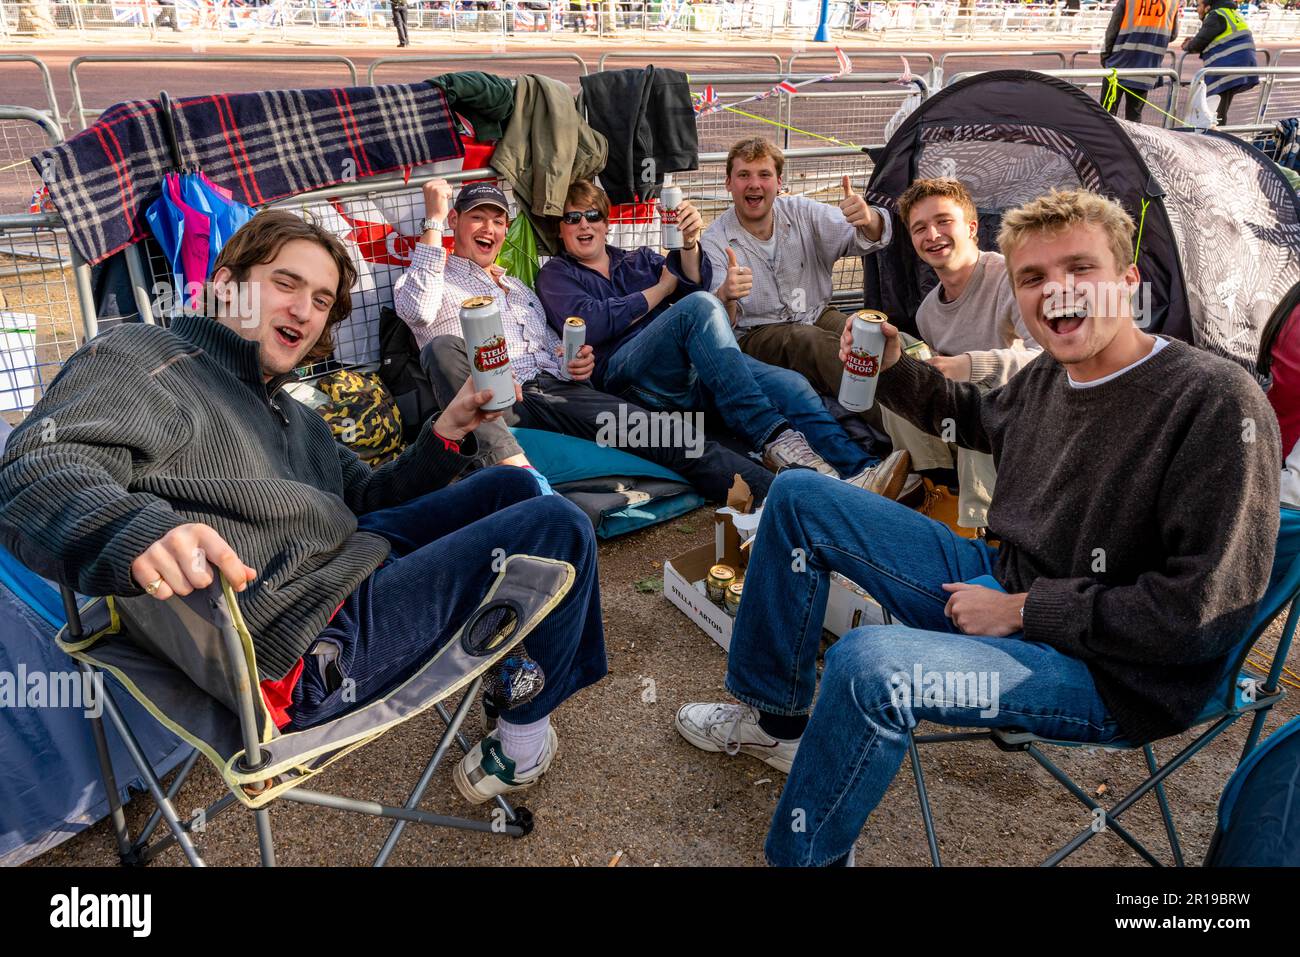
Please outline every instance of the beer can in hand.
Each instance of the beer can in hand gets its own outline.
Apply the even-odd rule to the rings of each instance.
[[[851,412],[864,412],[872,407],[883,356],[885,341],[882,327],[887,318],[883,313],[870,310],[862,310],[853,314],[850,320],[852,324],[852,344],[849,357],[845,366],[838,398],[839,403]]]
[[[514,385],[504,328],[495,299],[489,296],[477,296],[463,301],[460,310],[461,325],[475,391],[492,390],[493,398],[481,408],[485,411],[495,412],[510,408],[515,402]]]
[[[585,342],[586,329],[584,320],[578,317],[568,317],[565,322],[563,334],[564,363],[561,373],[562,378],[570,379],[569,364],[576,359]]]
[[[660,220],[662,229],[661,246],[669,251],[683,248],[684,242],[681,231],[677,224],[677,208],[684,198],[682,188],[671,184],[671,177],[667,176],[659,197]]]

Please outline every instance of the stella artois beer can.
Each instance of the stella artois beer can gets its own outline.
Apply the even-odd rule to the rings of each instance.
[[[726,589],[724,601],[724,609],[727,614],[734,618],[738,613],[738,609],[743,595],[743,580],[739,580],[730,584]]]
[[[838,398],[840,404],[851,412],[864,412],[872,407],[882,360],[885,341],[882,327],[887,318],[883,313],[870,310],[862,310],[853,314],[850,320],[852,324],[852,344],[850,354],[845,366]]]
[[[586,329],[584,320],[578,317],[568,317],[565,322],[563,333],[564,366],[561,372],[563,378],[570,379],[568,365],[576,359],[585,342]]]
[[[481,408],[490,412],[502,411],[513,405],[515,400],[514,385],[503,324],[495,300],[489,296],[480,296],[463,300],[460,310],[460,319],[475,391],[493,390],[493,398]]]
[[[662,230],[661,244],[664,249],[673,250],[683,248],[684,242],[677,218],[677,208],[685,196],[680,187],[672,185],[671,176],[665,176],[665,182],[660,192],[659,200],[660,218]]]
[[[727,565],[719,564],[711,567],[706,580],[706,590],[710,600],[719,604],[723,604],[726,588],[735,580],[736,574],[734,569]]]

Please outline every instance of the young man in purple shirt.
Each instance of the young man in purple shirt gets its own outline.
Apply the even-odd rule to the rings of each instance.
[[[652,408],[678,410],[712,406],[734,432],[773,468],[806,467],[895,498],[908,472],[905,452],[881,462],[854,443],[827,411],[812,386],[800,373],[767,364],[741,353],[722,302],[708,292],[711,270],[698,242],[704,226],[699,212],[684,200],[677,209],[684,247],[664,257],[648,246],[629,251],[606,244],[610,204],[604,191],[587,180],[578,180],[569,189],[559,231],[565,250],[545,264],[536,284],[550,326],[561,333],[568,316],[586,321],[586,342],[595,349],[595,381],[603,390]]]

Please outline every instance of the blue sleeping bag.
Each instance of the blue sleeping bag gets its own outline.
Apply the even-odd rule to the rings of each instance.
[[[34,707],[0,706],[0,866],[20,864],[71,837],[107,815],[108,805],[89,724],[81,707]],[[20,675],[29,690],[33,680],[77,671],[77,664],[57,647],[52,638],[65,623],[59,590],[27,569],[0,547],[0,680],[9,684],[5,694],[16,694]],[[110,678],[105,683],[158,775],[165,774],[184,760],[191,750],[158,723]],[[123,801],[129,800],[129,789],[143,790],[144,784],[114,729],[106,728],[116,776]]]
[[[1252,752],[1230,778],[1220,802],[1218,827],[1207,856],[1206,866],[1230,867],[1251,866],[1300,866],[1300,715],[1280,727]]]

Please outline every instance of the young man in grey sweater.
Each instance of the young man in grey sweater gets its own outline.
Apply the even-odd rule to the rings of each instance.
[[[733,632],[725,686],[741,703],[687,703],[675,718],[682,735],[703,750],[752,755],[789,774],[765,844],[772,864],[817,865],[846,862],[867,817],[880,801],[906,754],[907,732],[920,721],[959,726],[1016,727],[1048,737],[1088,743],[1147,742],[1188,728],[1222,680],[1268,583],[1279,522],[1280,441],[1275,417],[1257,384],[1240,366],[1180,342],[1143,333],[1132,320],[1130,297],[1141,281],[1133,257],[1133,220],[1117,204],[1093,193],[1055,191],[1005,215],[1000,238],[1023,319],[1045,352],[1002,387],[985,394],[901,353],[895,329],[888,325],[877,399],[918,426],[937,432],[951,421],[961,445],[991,453],[1002,469],[988,521],[1001,547],[967,539],[893,501],[802,472],[778,476],[770,492],[746,577],[746,591]],[[838,571],[870,591],[900,624],[851,630],[828,651],[815,712],[810,716],[830,573]]]
[[[898,213],[917,256],[934,270],[940,282],[922,300],[916,315],[917,331],[935,354],[928,362],[953,381],[969,382],[986,391],[1003,385],[1041,350],[1022,321],[1001,253],[979,249],[977,208],[966,188],[954,178],[918,179],[898,199]],[[958,482],[955,522],[972,537],[985,526],[997,475],[992,456],[958,446],[950,434],[932,435],[885,408],[880,416],[895,449],[908,450],[914,472],[931,472],[927,486],[928,500],[948,499],[945,472]],[[943,513],[940,506],[935,511],[921,510],[938,518]]]
[[[281,391],[299,366],[331,354],[330,329],[348,317],[355,271],[339,239],[287,212],[262,212],[237,232],[219,254],[209,290],[209,313],[178,316],[169,327],[126,323],[102,333],[70,358],[27,419],[13,432],[0,463],[0,542],[34,571],[88,594],[169,598],[209,586],[215,565],[235,587],[261,670],[263,697],[278,727],[317,725],[390,691],[423,664],[475,610],[496,577],[496,555],[529,554],[568,561],[576,574],[567,596],[523,643],[546,675],[540,694],[502,712],[497,728],[454,769],[453,777],[466,799],[477,802],[533,784],[549,766],[558,746],[548,715],[562,700],[603,676],[606,670],[592,528],[580,510],[557,496],[544,496],[528,471],[506,467],[487,469],[444,490],[476,454],[474,428],[497,417],[482,411],[492,393],[474,391],[470,379],[400,458],[373,470],[334,438],[322,418]]]

